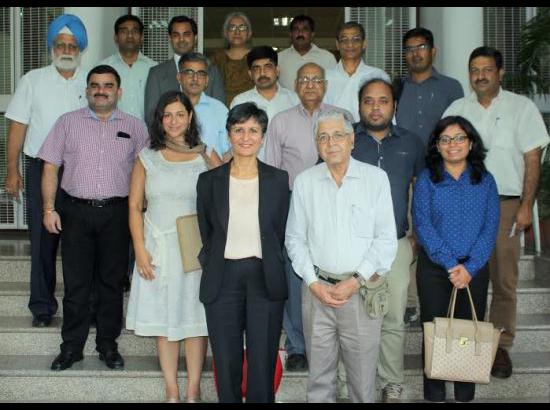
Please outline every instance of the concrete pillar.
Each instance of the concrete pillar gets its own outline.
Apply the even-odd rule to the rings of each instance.
[[[435,63],[436,68],[444,74],[455,78],[461,83],[466,95],[470,92],[468,73],[468,59],[472,49],[483,45],[483,7],[422,7],[420,11],[420,25],[429,29],[433,32],[435,45],[438,49],[438,56]]]
[[[108,56],[116,52],[116,47],[113,40],[114,30],[113,26],[116,19],[122,15],[129,13],[129,7],[64,7],[65,13],[73,14],[80,17],[86,27],[88,38],[88,48],[82,56],[82,67],[85,69],[90,69],[103,59]]]

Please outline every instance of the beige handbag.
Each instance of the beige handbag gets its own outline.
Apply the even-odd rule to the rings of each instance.
[[[492,323],[478,321],[470,291],[468,286],[466,286],[472,311],[473,320],[453,319],[457,293],[457,288],[453,288],[447,318],[436,317],[433,322],[423,322],[424,333],[425,373],[428,378],[441,380],[480,383],[486,384],[490,382],[490,372],[495,358],[500,336],[500,331],[494,328]]]
[[[183,267],[184,272],[193,272],[201,269],[199,261],[197,257],[201,249],[202,245],[198,223],[197,214],[181,216],[176,219],[176,227]]]

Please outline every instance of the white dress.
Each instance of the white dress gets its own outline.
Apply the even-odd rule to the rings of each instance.
[[[145,197],[147,201],[147,209],[144,215],[144,231],[145,247],[152,256],[155,269],[155,279],[149,281],[142,278],[134,267],[131,289],[126,318],[126,328],[134,331],[137,336],[165,336],[170,341],[177,341],[188,337],[207,336],[207,328],[203,304],[199,300],[199,289],[202,271],[187,272],[183,271],[176,229],[176,217],[196,213],[196,186],[199,174],[208,169],[201,155],[194,160],[182,162],[167,161],[160,152],[146,148],[138,155],[145,169]]]

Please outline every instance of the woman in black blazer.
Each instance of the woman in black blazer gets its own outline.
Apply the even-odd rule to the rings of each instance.
[[[200,175],[197,186],[197,207],[199,226],[203,245],[199,257],[203,271],[200,288],[200,300],[205,306],[207,325],[218,377],[219,402],[242,402],[241,392],[244,334],[246,338],[246,350],[248,367],[247,388],[247,402],[274,402],[273,383],[287,289],[283,253],[285,231],[289,202],[288,173],[258,161],[256,155],[262,143],[268,120],[267,114],[252,103],[245,103],[236,106],[229,111],[226,125],[234,157],[229,163]]]

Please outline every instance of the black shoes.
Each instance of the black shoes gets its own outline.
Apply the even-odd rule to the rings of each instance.
[[[35,327],[49,327],[52,321],[52,316],[50,315],[38,315],[33,317],[32,326]]]
[[[302,354],[292,354],[287,357],[285,367],[286,370],[291,372],[294,371],[305,371],[308,369],[308,365],[306,356]]]
[[[82,352],[75,352],[68,350],[61,352],[53,361],[51,366],[51,370],[57,371],[64,370],[71,367],[74,363],[82,360],[83,356]]]
[[[124,369],[124,361],[122,357],[116,349],[114,350],[109,350],[104,353],[99,352],[99,359],[105,362],[106,366],[112,369]]]
[[[493,377],[504,379],[510,377],[512,373],[512,364],[508,351],[500,347],[498,347],[494,362],[492,367],[491,374]]]

